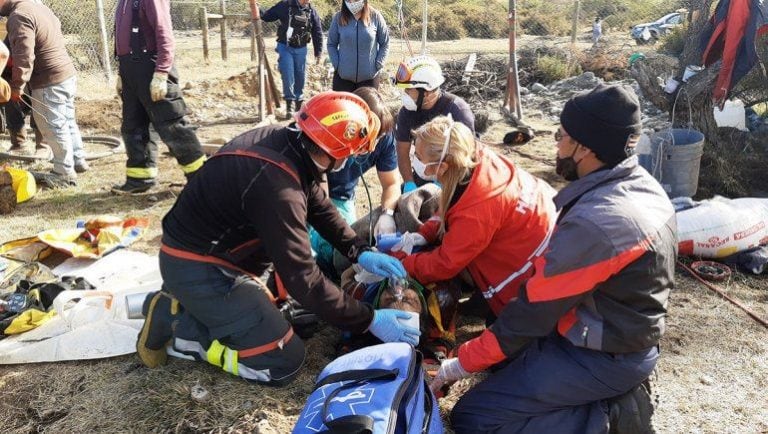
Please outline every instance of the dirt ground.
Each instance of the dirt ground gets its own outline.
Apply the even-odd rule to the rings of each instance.
[[[206,365],[176,359],[155,371],[144,368],[135,355],[102,360],[0,367],[0,426],[5,433],[54,432],[236,432],[289,433],[312,387],[314,377],[333,357],[338,333],[328,326],[307,342],[308,361],[300,377],[290,386],[277,389],[253,385]],[[768,331],[738,309],[680,271],[670,303],[667,333],[661,343],[661,357],[653,384],[657,403],[654,423],[659,432],[730,433],[768,433]],[[164,155],[160,162],[160,190],[136,196],[112,196],[109,187],[123,180],[124,154],[92,161],[92,170],[81,177],[79,187],[61,191],[41,191],[36,198],[1,220],[0,237],[3,241],[35,234],[43,229],[73,226],[77,219],[105,213],[148,216],[152,222],[149,233],[131,248],[155,254],[159,246],[160,220],[179,194],[183,178],[171,157]],[[225,64],[215,59],[207,66],[199,53],[200,37],[192,33],[179,38],[177,60],[192,118],[203,141],[221,144],[254,124],[209,125],[218,120],[255,117],[257,106],[249,73],[248,39],[230,41],[230,61]],[[119,102],[99,76],[88,76],[81,80],[81,97],[78,103],[78,118],[85,134],[118,134],[120,121]],[[524,107],[538,135],[531,143],[515,148],[497,147],[498,151],[512,157],[518,165],[558,187],[562,185],[554,174],[554,145],[550,135],[557,127],[549,118],[536,116],[536,107]],[[768,282],[763,278],[737,273],[720,287],[764,318],[768,318]],[[509,125],[497,110],[501,102],[488,102],[492,125],[482,138],[489,143],[499,143]],[[459,57],[478,45],[478,40],[433,44],[432,49],[443,57]],[[447,413],[463,391],[481,378],[477,376],[457,384],[441,402],[442,413]],[[462,321],[458,336],[464,340],[482,331],[482,324],[469,317]],[[190,399],[190,389],[197,384],[209,390],[211,398],[201,404]],[[483,41],[483,47],[503,55],[507,41]],[[323,67],[311,67],[317,80],[309,85],[314,92],[322,88]],[[358,214],[368,211],[363,190],[358,193]],[[396,99],[396,93],[385,88],[388,99]],[[402,56],[396,52],[390,57],[394,63]],[[37,169],[46,167],[39,163],[28,167]],[[217,39],[212,35],[212,45],[217,47]]]

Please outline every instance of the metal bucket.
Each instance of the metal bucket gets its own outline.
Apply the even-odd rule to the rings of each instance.
[[[650,155],[639,155],[639,162],[644,167],[658,180],[670,198],[681,197],[691,197],[697,192],[701,157],[703,153],[704,135],[695,129],[686,129],[674,128],[662,130],[651,135]]]

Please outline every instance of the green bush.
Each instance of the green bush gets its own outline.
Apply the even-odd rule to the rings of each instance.
[[[674,57],[679,57],[683,52],[685,45],[686,34],[688,29],[688,25],[683,25],[675,28],[665,36],[662,38],[662,42],[659,47],[659,51],[666,53]]]
[[[539,81],[545,84],[564,79],[569,76],[569,70],[567,60],[559,57],[547,55],[543,55],[536,58],[536,68]]]
[[[555,36],[561,36],[569,34],[571,30],[571,23],[569,19],[572,13],[572,6],[570,3],[566,4],[557,4],[553,2],[544,0],[533,0],[520,4],[518,12],[518,20],[521,28],[524,34],[544,36],[550,35]]]
[[[491,2],[482,5],[466,3],[457,3],[450,6],[448,10],[455,14],[462,23],[467,35],[474,38],[500,38],[506,36],[508,32],[508,23],[506,15],[507,8],[497,3]]]

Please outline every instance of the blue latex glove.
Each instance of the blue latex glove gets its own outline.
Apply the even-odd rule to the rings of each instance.
[[[418,188],[414,181],[408,181],[404,183],[403,188],[403,192],[404,194],[414,190]]]
[[[400,261],[393,257],[383,253],[370,251],[366,251],[359,256],[358,263],[361,266],[367,271],[374,274],[388,278],[390,277],[405,278],[407,274]]]
[[[405,342],[415,347],[418,343],[420,334],[420,330],[404,324],[399,319],[406,320],[411,319],[412,313],[395,309],[379,309],[374,311],[374,316],[371,324],[369,330],[373,335],[384,342]]]

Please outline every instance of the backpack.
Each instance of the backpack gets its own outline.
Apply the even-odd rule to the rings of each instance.
[[[360,349],[344,355],[329,363],[318,376],[315,386],[293,430],[294,434],[334,433],[339,434],[438,434],[444,432],[436,399],[429,389],[425,380],[421,354],[406,343],[385,343]]]

